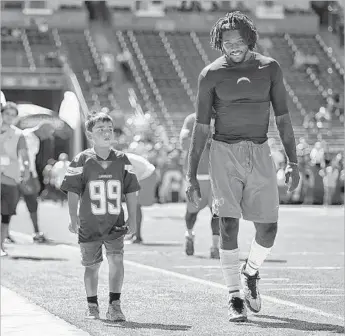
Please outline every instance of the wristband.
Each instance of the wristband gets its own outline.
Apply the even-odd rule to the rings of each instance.
[[[297,166],[298,166],[298,163],[292,162],[288,162],[288,165]]]

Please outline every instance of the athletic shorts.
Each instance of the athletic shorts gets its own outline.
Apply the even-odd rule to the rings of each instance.
[[[114,255],[119,254],[123,255],[124,241],[124,236],[112,240],[96,241],[79,243],[81,252],[81,264],[86,267],[87,266],[92,266],[100,263],[103,261],[102,246],[104,244],[106,251],[106,255]]]
[[[241,214],[245,220],[261,223],[274,223],[278,221],[279,199],[276,171],[275,165],[270,152],[267,142],[260,144],[256,144],[250,141],[243,141],[233,144],[213,140],[211,145],[210,154],[210,167],[211,183],[213,194],[212,212],[219,217],[226,217],[241,218]]]
[[[190,213],[196,213],[200,211],[206,207],[212,207],[212,195],[211,184],[210,180],[201,180],[199,179],[200,190],[201,194],[201,201],[199,202],[199,206],[197,209],[192,203],[187,200],[187,211]]]
[[[157,175],[155,171],[150,175],[150,176],[143,180],[139,181],[139,183],[141,188],[139,192],[138,203],[143,206],[150,206],[154,204],[155,202],[155,193],[157,182]]]
[[[19,197],[19,193],[17,185],[13,185],[1,184],[1,214],[4,215],[9,215],[11,216],[16,214],[16,209]]]

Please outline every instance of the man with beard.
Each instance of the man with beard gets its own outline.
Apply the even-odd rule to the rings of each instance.
[[[187,176],[187,198],[197,206],[200,201],[201,195],[197,174],[199,163],[210,133],[210,121],[215,110],[215,129],[209,155],[211,184],[213,196],[212,210],[214,215],[220,216],[220,260],[229,295],[228,315],[230,321],[247,321],[247,313],[245,303],[253,312],[259,312],[261,308],[261,299],[258,287],[259,269],[270,252],[276,238],[279,203],[276,170],[267,141],[270,111],[270,104],[272,104],[278,129],[288,160],[285,176],[290,191],[295,190],[299,182],[299,175],[294,134],[288,109],[282,71],[277,61],[253,51],[259,35],[251,19],[241,12],[236,11],[227,14],[216,22],[211,32],[211,46],[223,54],[200,72],[198,83],[198,93],[196,103],[196,122],[194,127],[189,157]],[[251,245],[248,258],[240,269],[238,242],[239,220],[242,215],[245,220],[254,222],[256,233]],[[240,281],[244,294],[244,300],[240,294]]]

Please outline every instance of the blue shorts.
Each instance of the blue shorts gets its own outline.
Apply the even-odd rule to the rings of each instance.
[[[249,141],[243,141],[231,144],[213,140],[211,145],[210,154],[210,167],[211,183],[213,194],[212,212],[219,217],[226,217],[241,218],[258,223],[274,223],[278,221],[279,199],[276,170],[267,141],[261,144],[255,144]]]
[[[81,264],[86,267],[89,266],[93,266],[102,262],[103,260],[102,249],[102,245],[104,245],[106,250],[106,255],[114,255],[118,254],[123,255],[124,243],[124,235],[116,239],[108,240],[87,242],[83,242],[79,243],[81,252]]]

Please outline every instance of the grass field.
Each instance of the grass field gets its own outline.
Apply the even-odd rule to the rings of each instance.
[[[83,274],[76,237],[68,231],[68,215],[67,208],[48,202],[40,204],[40,218],[42,229],[54,242],[48,245],[37,245],[30,243],[27,235],[33,233],[26,207],[21,203],[18,208],[18,214],[11,225],[11,230],[17,232],[18,244],[7,246],[10,256],[1,260],[2,285],[10,288],[56,315],[93,335],[187,335],[199,336],[228,335],[331,335],[344,333],[344,213],[342,207],[281,207],[278,235],[274,249],[261,269],[260,287],[264,306],[259,314],[249,314],[249,322],[236,324],[227,322],[227,295],[218,260],[209,259],[211,232],[209,223],[210,215],[207,210],[200,213],[196,227],[196,254],[188,258],[184,253],[184,204],[157,205],[144,209],[143,245],[125,245],[125,284],[123,289],[122,306],[129,322],[123,323],[111,323],[104,320],[88,321],[83,318],[86,306],[83,284]],[[241,221],[239,245],[241,259],[246,258],[254,232],[252,223]],[[103,262],[100,275],[99,296],[101,316],[105,316],[108,298],[107,275],[107,263]]]

